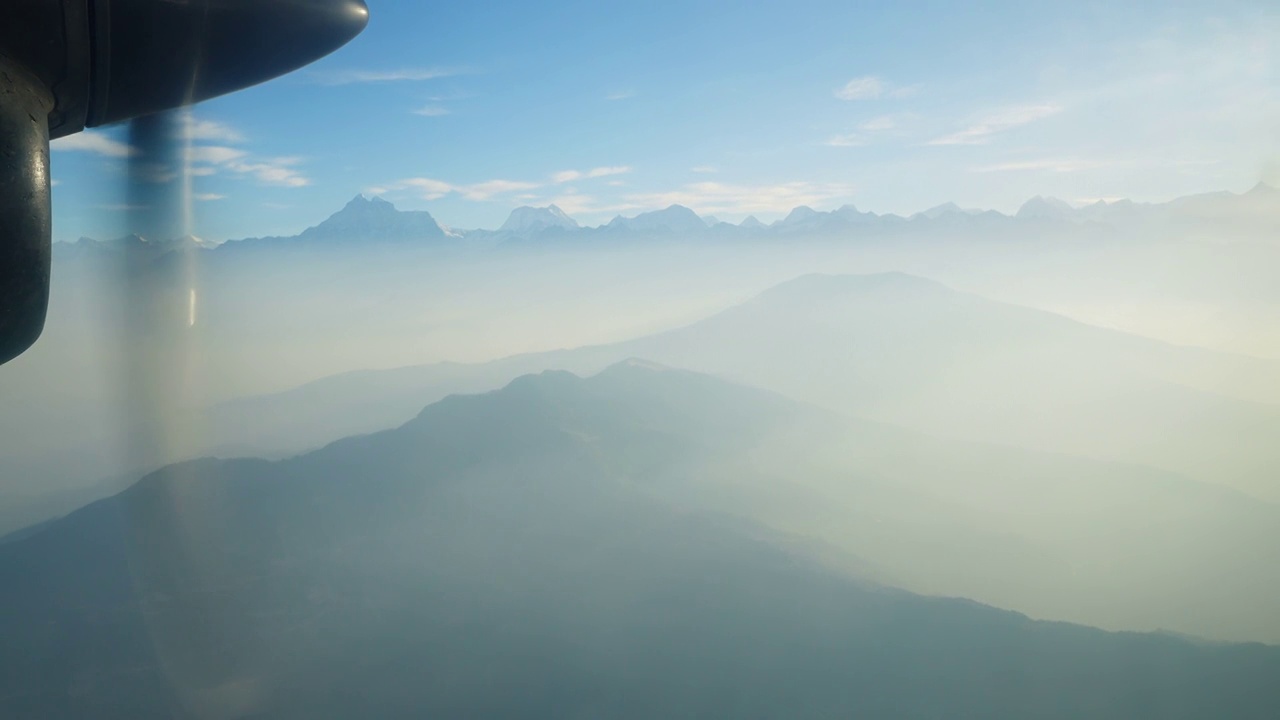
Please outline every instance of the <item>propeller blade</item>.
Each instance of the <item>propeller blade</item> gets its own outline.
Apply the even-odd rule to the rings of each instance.
[[[134,467],[155,467],[201,454],[197,392],[201,391],[200,328],[195,306],[198,290],[198,253],[193,241],[186,110],[139,117],[129,123],[130,148],[126,193],[130,231],[120,269],[123,419],[129,430],[126,450]],[[180,465],[167,471],[166,482],[148,484],[128,496],[128,523],[134,587],[152,643],[173,691],[188,713],[196,717],[229,718],[254,714],[263,700],[253,687],[270,688],[270,676],[260,664],[266,649],[254,646],[252,614],[225,587],[240,569],[229,566],[219,541],[220,521],[229,511],[217,490],[199,482]]]

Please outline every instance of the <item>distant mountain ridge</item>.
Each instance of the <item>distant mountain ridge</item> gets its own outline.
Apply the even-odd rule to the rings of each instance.
[[[809,275],[775,286],[748,301],[685,327],[615,344],[517,356],[474,366],[435,366],[334,376],[284,393],[272,402],[293,396],[313,413],[316,406],[301,401],[311,393],[363,403],[376,394],[379,408],[403,413],[426,387],[447,378],[454,388],[480,390],[497,378],[555,366],[589,373],[623,357],[641,356],[680,367],[723,375],[820,404],[833,404],[854,413],[943,434],[959,432],[974,439],[1019,438],[1027,446],[1149,464],[1162,457],[1168,468],[1278,498],[1256,457],[1278,457],[1267,433],[1280,426],[1280,407],[1264,404],[1280,398],[1280,364],[1170,345],[1080,323],[1060,315],[987,300],[917,276],[885,272],[873,275]],[[258,409],[248,400],[245,408],[225,421],[233,436],[252,424],[261,438],[289,436],[305,416],[311,428],[320,425],[315,415],[272,417],[291,402]],[[1128,406],[1133,422],[1122,431],[1102,432],[1098,423],[1127,407],[1118,391],[1140,393],[1163,410],[1145,413]],[[353,406],[349,411],[331,411],[338,432],[356,432],[360,415]],[[1032,397],[1056,411],[1029,423],[1018,409]],[[1018,391],[996,397],[964,388],[992,386],[1005,387],[1017,382]],[[374,376],[403,377],[389,389],[367,384]],[[1147,450],[1135,455],[1121,439],[1131,432]],[[786,373],[777,368],[807,362],[806,371]],[[1073,347],[1070,360],[1054,354],[1052,347]],[[923,350],[915,337],[930,337],[935,345]],[[1193,433],[1180,417],[1183,412],[1197,424]],[[1076,387],[1072,393],[1054,393],[1058,387]],[[1076,407],[1088,397],[1096,405]],[[951,388],[944,376],[960,383]]]
[[[439,224],[428,211],[402,211],[381,197],[367,198],[359,194],[342,209],[322,222],[291,238],[262,238],[237,241],[241,243],[288,242],[314,244],[342,242],[384,242],[441,240],[458,236]]]
[[[387,200],[357,195],[343,208],[319,224],[291,237],[251,238],[223,243],[217,247],[296,247],[378,243],[383,244],[427,243],[481,247],[528,240],[612,240],[649,237],[710,238],[724,240],[803,236],[823,238],[918,231],[926,232],[942,228],[988,232],[1008,231],[1028,227],[1061,226],[1066,228],[1092,223],[1108,225],[1214,222],[1247,222],[1280,229],[1280,192],[1263,182],[1244,193],[1218,192],[1180,197],[1165,203],[1137,203],[1129,200],[1099,201],[1078,207],[1058,198],[1037,196],[1027,200],[1013,216],[990,210],[967,209],[950,202],[907,216],[860,211],[851,203],[827,212],[802,205],[769,225],[750,215],[737,225],[702,216],[681,204],[628,217],[619,215],[601,226],[583,226],[554,204],[543,207],[522,206],[513,210],[499,230],[455,230],[440,224],[428,211],[401,211]],[[216,249],[201,240],[196,249]],[[94,240],[83,238],[77,245],[95,244]]]
[[[519,207],[512,211],[505,223],[499,228],[498,232],[518,234],[536,232],[551,228],[576,229],[580,227],[576,220],[570,217],[557,206],[553,204],[546,207],[538,208],[526,206]]]

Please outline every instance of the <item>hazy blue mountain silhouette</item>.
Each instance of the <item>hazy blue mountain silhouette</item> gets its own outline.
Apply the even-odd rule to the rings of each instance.
[[[1273,469],[1280,466],[1280,446],[1273,442],[1280,425],[1280,363],[1170,345],[1084,324],[1051,313],[992,301],[913,276],[891,273],[862,276],[809,275],[776,287],[743,304],[686,327],[623,343],[515,357],[475,366],[451,364],[343,374],[276,395],[234,403],[216,411],[212,431],[217,444],[295,452],[347,434],[383,428],[405,421],[420,406],[450,393],[490,390],[518,375],[552,368],[590,374],[626,357],[643,357],[679,367],[716,374],[840,410],[940,434],[1153,465],[1277,500]]]
[[[1246,227],[1258,230],[1280,229],[1280,192],[1262,182],[1246,193],[1218,192],[1180,197],[1165,203],[1136,203],[1128,199],[1104,200],[1077,208],[1057,198],[1034,197],[1023,204],[1012,217],[993,210],[962,209],[950,202],[906,216],[859,211],[852,203],[830,211],[818,211],[806,206],[796,207],[787,216],[767,226],[750,216],[738,224],[708,222],[691,209],[677,205],[628,217],[619,216],[599,227],[583,226],[555,206],[515,208],[500,229],[451,230],[442,226],[426,211],[401,211],[385,199],[358,196],[323,222],[291,237],[250,238],[209,248],[201,241],[196,247],[226,254],[258,248],[344,248],[348,242],[368,246],[414,241],[466,238],[472,247],[485,249],[530,241],[561,242],[570,240],[663,238],[678,239],[750,240],[770,237],[832,239],[907,233],[927,237],[937,233],[980,233],[988,237],[1020,237],[1028,229],[1039,232],[1052,225],[1069,231],[1072,226],[1105,224],[1119,229],[1185,227],[1207,222],[1217,227]],[[55,252],[60,259],[97,257],[99,246],[111,245],[86,238],[77,243],[55,243]],[[170,250],[185,246],[179,241],[153,240],[156,248],[172,243]]]
[[[0,671],[0,711],[11,718],[239,716],[249,717],[600,716],[933,717],[1270,718],[1280,699],[1280,648],[1199,644],[1164,635],[1114,634],[1067,624],[1044,623],[965,601],[923,598],[849,577],[753,525],[666,500],[664,468],[736,451],[804,415],[793,402],[697,376],[632,361],[587,380],[556,372],[518,379],[497,393],[441,400],[399,429],[346,440],[284,462],[203,460],[165,468],[127,490],[0,548]]]

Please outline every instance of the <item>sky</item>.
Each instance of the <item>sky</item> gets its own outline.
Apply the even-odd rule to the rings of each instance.
[[[679,203],[722,220],[777,219],[799,204],[829,210],[851,202],[862,210],[908,214],[947,202],[1011,212],[1035,194],[1081,203],[1118,197],[1157,202],[1196,192],[1247,190],[1259,181],[1280,184],[1280,6],[1273,2],[856,2],[833,0],[744,3],[698,0],[605,3],[588,1],[425,3],[418,0],[368,0],[371,22],[364,34],[330,57],[284,78],[197,106],[190,117],[194,234],[212,240],[296,233],[330,215],[356,194],[380,195],[403,209],[429,210],[441,223],[455,228],[498,227],[515,206],[555,204],[586,225]],[[124,235],[123,169],[129,150],[123,128],[105,128],[54,142],[54,239]]]

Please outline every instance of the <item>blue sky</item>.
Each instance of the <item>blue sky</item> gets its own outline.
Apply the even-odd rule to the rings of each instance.
[[[404,209],[429,209],[442,223],[462,228],[499,226],[513,206],[555,203],[586,224],[679,203],[733,222],[751,214],[768,221],[803,203],[823,210],[851,202],[861,209],[905,214],[945,202],[1011,211],[1033,194],[1053,195],[1074,202],[1121,197],[1151,200],[1280,180],[1280,6],[1270,2],[1010,2],[1006,3],[802,1],[751,4],[707,1],[607,3],[585,1],[428,3],[417,0],[368,0],[372,17],[367,32],[336,54],[299,73],[196,107],[192,127],[196,234],[213,240],[296,232],[321,220],[359,192],[380,194]],[[109,129],[54,144],[55,239],[121,234],[123,132]]]

